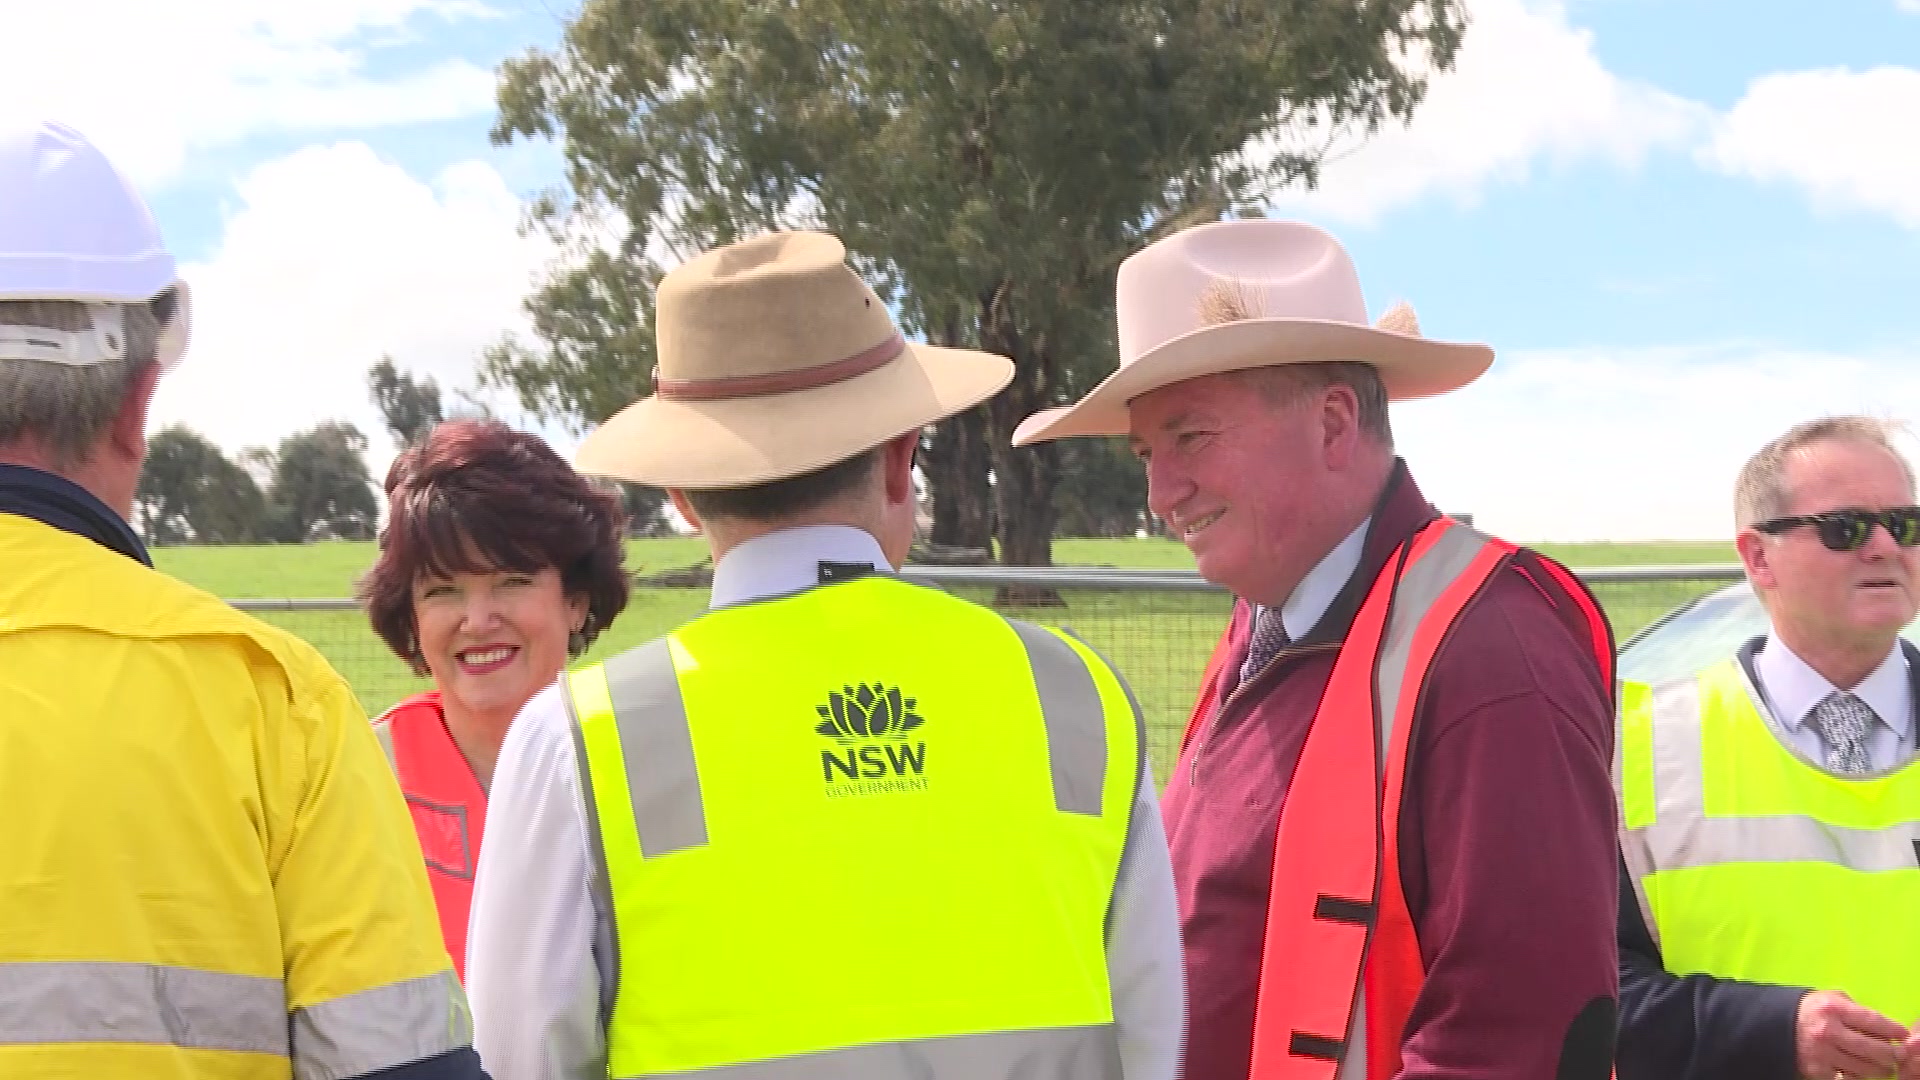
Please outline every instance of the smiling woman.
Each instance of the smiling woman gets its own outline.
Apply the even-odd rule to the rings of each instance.
[[[472,881],[481,846],[488,785],[509,726],[530,697],[556,680],[569,658],[581,654],[627,604],[628,586],[622,567],[622,514],[614,497],[593,488],[538,438],[492,421],[443,422],[395,460],[385,481],[390,513],[377,560],[359,587],[374,629],[418,674],[433,676],[436,689],[402,702],[374,722],[406,796],[432,881],[447,947],[461,974]]]

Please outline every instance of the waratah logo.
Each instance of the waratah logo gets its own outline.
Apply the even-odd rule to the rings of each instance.
[[[845,687],[829,694],[827,703],[815,707],[823,721],[816,726],[816,731],[845,745],[872,739],[905,739],[907,733],[921,726],[925,720],[914,711],[917,699],[903,697],[900,688],[876,683]]]

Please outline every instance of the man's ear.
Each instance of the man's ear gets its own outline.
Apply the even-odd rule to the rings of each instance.
[[[676,509],[697,534],[703,532],[704,528],[695,509],[683,490],[668,488],[667,493],[669,498]]]
[[[916,430],[896,437],[882,446],[882,467],[884,475],[886,497],[889,504],[895,505],[913,502],[915,493],[912,475],[912,469],[920,438],[920,432]]]
[[[107,434],[109,446],[119,456],[136,462],[143,461],[146,453],[146,428],[152,399],[156,391],[161,369],[159,363],[147,363],[130,381],[127,392],[109,426]]]
[[[1735,542],[1736,548],[1748,578],[1755,588],[1770,589],[1777,587],[1777,580],[1773,572],[1765,536],[1752,529],[1745,529],[1737,536]]]
[[[1337,470],[1343,469],[1352,463],[1360,443],[1361,437],[1358,397],[1352,388],[1341,384],[1333,384],[1322,393],[1317,417],[1322,437],[1322,455],[1328,467]]]

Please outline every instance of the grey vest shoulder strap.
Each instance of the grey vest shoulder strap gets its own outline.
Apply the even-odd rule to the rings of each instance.
[[[372,722],[372,728],[392,768],[397,772],[397,759],[393,736],[388,716],[384,715]]]

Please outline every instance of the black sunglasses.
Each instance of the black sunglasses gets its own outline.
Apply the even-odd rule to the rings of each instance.
[[[1883,525],[1898,545],[1910,548],[1920,543],[1920,505],[1881,510],[1845,509],[1820,514],[1783,517],[1760,522],[1752,526],[1758,531],[1769,534],[1778,534],[1795,527],[1810,526],[1815,527],[1822,545],[1833,551],[1851,551],[1862,547],[1871,537],[1875,524]]]

